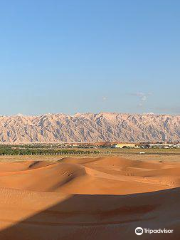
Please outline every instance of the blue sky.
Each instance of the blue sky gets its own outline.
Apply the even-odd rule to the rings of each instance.
[[[180,0],[152,0],[148,1],[140,0],[93,0],[89,1],[79,0],[68,0],[64,1],[58,0],[16,0],[0,1],[0,85],[1,89],[0,98],[0,115],[12,115],[20,113],[30,115],[37,115],[45,113],[57,113],[61,112],[71,114],[78,112],[113,112],[146,113],[150,112],[161,113],[180,114],[180,73],[179,69],[180,63]]]

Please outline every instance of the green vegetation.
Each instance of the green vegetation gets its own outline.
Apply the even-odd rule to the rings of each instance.
[[[50,148],[43,146],[28,146],[30,145],[21,146],[1,145],[0,146],[0,155],[75,155],[82,154],[86,155],[91,154],[97,154],[100,152],[96,150],[89,150],[63,149],[59,149],[51,147]]]
[[[152,149],[154,148],[148,149],[139,149],[141,148],[136,149],[122,148],[124,149],[116,148],[111,148],[107,147],[105,148],[94,146],[93,148],[92,146],[88,148],[87,146],[83,147],[83,146],[79,147],[79,146],[74,147],[70,146],[63,146],[55,144],[42,144],[14,145],[2,145],[4,144],[0,145],[0,156],[9,155],[62,155],[66,156],[71,155],[103,155],[139,155],[141,151],[142,153],[146,155],[180,155],[180,149]]]

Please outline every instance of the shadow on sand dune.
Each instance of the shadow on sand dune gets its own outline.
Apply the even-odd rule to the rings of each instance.
[[[180,239],[180,209],[179,205],[180,197],[180,188],[167,190],[149,193],[129,195],[120,196],[112,195],[72,195],[67,199],[51,207],[17,223],[14,225],[5,229],[0,232],[0,240],[69,240],[73,239],[82,240],[116,240],[123,239],[121,240],[146,239]],[[174,234],[144,234],[141,236],[135,236],[135,227],[150,228],[154,229],[163,228],[174,229]]]

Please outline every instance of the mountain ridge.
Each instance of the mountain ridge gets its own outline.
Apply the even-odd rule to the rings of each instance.
[[[149,113],[145,114],[112,113],[106,112],[102,112],[100,113],[77,113],[73,115],[69,115],[61,113],[59,114],[46,114],[38,116],[25,116],[20,114],[13,116],[0,116],[0,143],[32,143],[34,142],[45,143],[74,142],[98,142],[107,141],[136,142],[159,141],[180,141],[180,115],[174,115],[164,114],[162,115]]]

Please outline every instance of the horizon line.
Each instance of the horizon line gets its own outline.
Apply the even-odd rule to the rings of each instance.
[[[95,115],[104,114],[111,114],[128,115],[143,115],[166,116],[180,116],[180,112],[179,114],[161,113],[155,113],[151,112],[147,113],[136,113],[120,112],[107,112],[103,111],[101,112],[77,112],[73,114],[64,113],[60,112],[54,113],[50,113],[34,114],[23,114],[19,113],[10,115],[0,115],[0,117],[39,117],[49,115],[62,115],[69,116],[73,117],[77,115],[86,115],[91,114]]]

